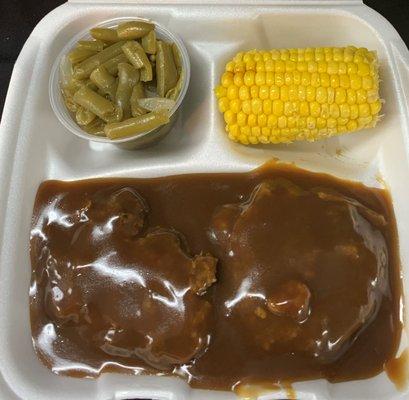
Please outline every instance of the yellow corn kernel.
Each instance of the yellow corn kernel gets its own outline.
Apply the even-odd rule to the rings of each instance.
[[[334,48],[333,51],[333,57],[334,61],[342,61],[343,59],[343,53],[342,49],[338,48]]]
[[[330,116],[329,105],[325,103],[321,105],[321,117],[325,119],[326,119]]]
[[[305,117],[309,116],[310,112],[309,107],[309,103],[305,101],[304,101],[300,103],[300,108],[299,112],[301,116]]]
[[[244,78],[244,73],[242,72],[237,72],[239,73],[235,73],[234,76],[233,81],[235,86],[240,87],[244,85],[244,81],[243,76]]]
[[[226,123],[226,124],[230,125],[231,124],[235,124],[236,122],[237,115],[232,111],[231,110],[227,110],[224,114],[224,119]]]
[[[323,117],[318,117],[316,121],[317,130],[318,129],[322,129],[326,127],[326,119],[322,118]]]
[[[234,67],[233,72],[236,73],[241,73],[245,71],[246,70],[246,66],[244,62],[240,61],[237,61]]]
[[[350,105],[350,118],[353,119],[357,119],[359,116],[359,109],[357,104],[352,104],[354,105]]]
[[[230,106],[230,110],[237,114],[241,109],[241,101],[238,99],[233,99],[232,101],[231,99],[229,106]]]
[[[246,145],[249,144],[248,135],[242,134],[241,133],[238,137],[238,139],[241,143]]]
[[[339,73],[339,63],[335,61],[329,61],[328,64],[327,69],[327,73],[330,75],[335,75]]]
[[[266,76],[265,81],[267,86],[269,86],[274,85],[275,81],[275,78],[274,73],[269,71],[270,72],[266,72]]]
[[[281,60],[286,61],[284,60],[288,60],[290,55],[289,50],[285,49],[281,49],[280,52],[280,56]]]
[[[246,115],[243,111],[239,111],[237,114],[237,125],[241,127],[241,126],[245,126],[247,123],[247,113]]]
[[[227,87],[227,97],[230,101],[231,100],[238,98],[238,90],[239,90],[237,86],[233,84]]]
[[[354,120],[350,120],[347,124],[346,126],[348,131],[354,131],[358,129],[358,125],[356,121]]]
[[[370,68],[368,64],[366,63],[359,63],[357,67],[358,69],[357,73],[361,76],[361,77],[366,76],[370,74]]]
[[[350,77],[350,85],[352,89],[356,90],[361,88],[362,84],[362,77],[356,74],[351,74]]]
[[[327,101],[327,89],[322,87],[318,87],[316,90],[316,101],[321,104],[326,103]],[[308,101],[308,98],[307,99]]]
[[[373,78],[370,76],[366,76],[362,77],[362,88],[365,90],[369,90],[373,88]]]
[[[366,91],[362,89],[358,89],[356,92],[357,99],[357,103],[360,104],[366,103],[367,101],[367,91]]]
[[[249,114],[247,120],[247,124],[249,127],[253,127],[257,125],[257,116],[254,114]]]
[[[373,89],[367,91],[367,99],[368,103],[372,103],[378,100],[379,100],[379,95],[377,90]]]
[[[286,116],[290,116],[294,114],[293,102],[285,101],[284,104],[284,115]]]
[[[276,115],[272,114],[268,116],[267,121],[267,126],[271,128],[277,127],[278,119]]]
[[[257,120],[258,126],[263,127],[265,127],[267,124],[267,116],[264,114],[259,114]]]
[[[314,129],[316,129],[316,118],[310,116],[308,117],[307,118],[307,127],[309,130]]]
[[[239,128],[241,134],[246,135],[244,136],[249,136],[251,132],[251,128],[247,125]]]
[[[350,110],[348,104],[343,103],[345,104],[339,104],[340,112],[340,116],[343,118],[349,118],[350,116]]]
[[[254,85],[250,87],[250,95],[252,99],[258,98],[259,96],[259,87],[255,85]]]
[[[331,128],[336,128],[337,124],[337,120],[334,118],[331,117],[327,119],[327,128],[333,129]]]
[[[271,134],[271,129],[269,127],[265,126],[266,127],[262,127],[261,131],[263,137],[264,135],[267,139],[268,141],[268,138]]]
[[[272,85],[270,88],[270,92],[269,96],[271,100],[278,100],[280,97],[280,88],[276,85]]]
[[[347,102],[349,105],[353,105],[357,103],[356,91],[352,89],[347,89]]]
[[[289,86],[293,84],[293,80],[292,73],[290,72],[285,72],[284,75],[284,81],[285,85],[288,85]]]
[[[255,75],[254,71],[248,70],[244,73],[244,83],[246,86],[251,87],[253,84],[254,86],[254,81]]]
[[[227,93],[227,89],[224,87],[220,85],[218,85],[215,89],[215,94],[217,98],[225,97]]]
[[[239,99],[243,101],[246,100],[250,99],[250,92],[248,87],[246,86],[241,86],[239,89]]]
[[[280,99],[285,102],[289,100],[289,91],[288,86],[283,86],[281,87],[280,88]]]
[[[270,59],[265,60],[265,71],[268,72],[273,72],[275,69],[275,61],[270,58]],[[270,56],[271,58],[271,55]]]
[[[277,124],[278,128],[282,129],[287,127],[287,117],[283,115],[282,115],[278,117],[278,121]]]
[[[316,61],[321,62],[319,61],[324,61],[325,59],[324,53],[322,48],[316,48],[315,51],[315,57],[314,57]]]
[[[366,117],[360,117],[357,119],[358,125],[361,128],[365,128],[371,126],[372,120],[373,119],[371,115],[370,115]]]
[[[259,96],[261,100],[264,100],[269,98],[270,88],[266,85],[262,85],[264,86],[260,86],[259,92]]]
[[[314,87],[310,86],[309,85],[306,89],[306,98],[307,102],[311,102],[315,100],[316,98],[316,89]]]
[[[328,88],[330,85],[330,77],[328,73],[324,72],[325,73],[320,73],[320,82],[322,87]]]
[[[234,74],[231,72],[224,72],[221,78],[221,85],[226,88],[233,84],[233,80]]]
[[[229,101],[227,97],[221,97],[218,101],[218,105],[220,112],[224,113],[225,112],[228,110],[229,106]]]
[[[265,72],[263,71],[258,71],[260,72],[256,72],[255,77],[255,84],[258,86],[264,85],[265,83]]]
[[[284,73],[280,72],[276,72],[275,75],[275,85],[280,87],[284,85]]]
[[[273,114],[276,115],[278,117],[282,115],[283,115],[284,109],[284,104],[282,100],[278,99],[279,100],[273,100],[273,108],[272,106]]]
[[[298,117],[297,120],[297,128],[301,130],[305,129],[307,125],[306,118],[307,117]]]
[[[293,84],[296,85],[300,85],[301,83],[301,78],[302,74],[298,71],[294,71],[293,74]]]
[[[321,108],[319,103],[317,102],[312,102],[310,105],[310,113],[312,117],[318,117],[320,116]]]
[[[311,83],[311,74],[307,72],[302,72],[301,77],[301,85],[306,86],[310,85]]]
[[[330,85],[332,88],[336,88],[339,87],[340,80],[338,75],[330,75]]]
[[[229,133],[236,139],[239,134],[239,128],[237,124],[232,124],[234,125],[229,125],[228,128]]]
[[[340,62],[338,68],[338,73],[341,77],[342,75],[347,73],[347,64],[344,62]]]
[[[234,71],[235,63],[234,61],[231,61],[227,63],[225,69],[228,72],[232,72]]]
[[[339,78],[339,86],[342,88],[346,89],[350,87],[350,80],[348,75],[346,74],[341,74]]]
[[[291,117],[287,117],[287,124],[288,128],[290,128],[291,129],[296,127],[297,123],[297,119],[295,117],[289,116]]]
[[[330,116],[333,118],[338,118],[340,115],[340,111],[339,107],[336,103],[332,103],[329,108],[330,112]]]
[[[319,61],[318,64],[317,71],[320,73],[327,73],[328,64],[324,61]]]
[[[350,48],[345,48],[344,51],[344,61],[348,63],[353,61],[354,53],[352,49]]]
[[[262,113],[263,103],[261,99],[257,98],[254,98],[251,100],[252,112],[257,115]]]
[[[367,117],[371,115],[371,110],[369,104],[365,103],[364,104],[360,104],[358,105],[359,111],[359,117]]]
[[[343,88],[339,87],[335,89],[335,103],[340,104],[344,103],[346,102],[347,94],[346,90]]]
[[[318,88],[320,85],[320,75],[317,73],[312,73],[311,76],[311,85],[316,88]]]
[[[347,65],[347,73],[348,75],[355,74],[357,73],[358,69],[356,64],[352,62],[348,62]]]
[[[264,60],[258,60],[256,63],[256,72],[265,72],[265,65]]]
[[[270,115],[272,112],[272,101],[270,99],[266,99],[264,100],[263,101],[263,113],[267,114],[265,115]]]
[[[302,85],[298,87],[298,100],[303,101],[307,100],[306,99],[306,87]]]
[[[296,70],[296,64],[295,62],[291,60],[287,60],[285,63],[285,68],[286,72],[292,72]]]
[[[256,63],[254,59],[252,59],[245,62],[245,67],[246,71],[251,71],[255,72],[256,67]]]
[[[349,120],[346,118],[339,117],[338,119],[337,117],[338,132],[340,132],[341,126],[345,126],[348,122]],[[346,130],[346,126],[345,128],[342,128]]]
[[[257,137],[261,136],[261,128],[259,126],[255,126],[251,128],[251,135]]]
[[[242,61],[246,63],[251,60],[255,60],[253,59],[253,55],[250,52],[246,52],[243,56]]]
[[[244,100],[242,103],[242,110],[245,114],[249,115],[250,114],[252,110],[251,105],[251,100],[247,99],[249,100]]]
[[[276,49],[274,49],[270,51],[272,60],[279,60],[280,58],[280,52]]]
[[[378,114],[380,112],[382,105],[380,100],[378,100],[370,104],[371,113],[373,116]]]
[[[330,104],[334,103],[335,101],[335,89],[331,87],[329,87],[325,90],[327,90],[327,103]]]
[[[263,57],[261,53],[257,51],[256,51],[254,55],[254,59],[257,63],[258,62],[263,60]]]
[[[284,73],[285,71],[285,63],[281,60],[277,60],[275,63],[275,72],[278,73]]]
[[[289,88],[288,94],[290,102],[291,101],[297,101],[298,99],[298,90],[297,86],[293,85],[292,84]]]
[[[250,135],[248,139],[251,145],[252,144],[254,145],[259,143],[259,141],[257,137],[253,135]]]
[[[310,73],[317,73],[318,69],[318,66],[317,62],[313,61],[307,61],[307,71]]]
[[[306,72],[307,70],[307,62],[305,61],[299,61],[297,64],[297,71],[302,72]]]

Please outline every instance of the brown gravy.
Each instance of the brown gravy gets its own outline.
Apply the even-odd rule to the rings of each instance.
[[[290,382],[307,379],[325,378],[332,382],[372,377],[382,371],[386,362],[394,357],[400,338],[399,304],[401,295],[396,229],[391,201],[388,192],[291,167],[270,164],[249,173],[221,174],[193,174],[151,179],[100,179],[72,182],[46,181],[39,187],[34,209],[30,242],[31,247],[32,277],[30,291],[31,323],[34,346],[39,358],[56,373],[80,377],[95,377],[105,371],[181,375],[194,387],[230,390],[244,382],[248,384]]]

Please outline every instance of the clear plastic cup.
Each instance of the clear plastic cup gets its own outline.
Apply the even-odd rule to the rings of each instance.
[[[158,23],[147,19],[136,17],[120,17],[104,21],[96,26],[101,27],[112,28],[123,22],[138,20],[139,21],[146,21],[154,24],[157,37],[166,41],[175,43],[178,48],[181,55],[182,64],[185,75],[183,86],[175,105],[170,112],[170,120],[167,124],[141,134],[113,140],[108,138],[90,134],[81,129],[65,106],[60,89],[60,65],[63,57],[71,51],[79,40],[83,40],[92,39],[88,31],[97,25],[93,25],[75,35],[64,47],[57,57],[52,67],[49,83],[49,94],[51,106],[58,120],[72,133],[77,136],[90,141],[112,144],[122,148],[131,149],[136,149],[144,147],[157,142],[167,135],[171,129],[177,117],[179,109],[186,94],[190,78],[190,62],[187,50],[182,41],[177,35],[171,32]]]

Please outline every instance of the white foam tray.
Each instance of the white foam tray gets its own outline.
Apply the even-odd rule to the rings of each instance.
[[[408,161],[409,91],[409,53],[398,34],[384,18],[358,1],[245,1],[205,2],[196,0],[182,1],[143,1],[136,3],[94,3],[78,1],[64,4],[45,17],[32,32],[15,65],[4,110],[0,134],[0,399],[51,399],[98,399],[102,400],[140,398],[195,400],[226,400],[236,398],[233,393],[193,390],[181,379],[162,377],[138,377],[106,373],[97,380],[76,379],[55,376],[39,362],[32,348],[29,321],[28,296],[30,269],[28,244],[31,212],[37,187],[44,179],[61,179],[65,180],[113,176],[144,177],[201,171],[241,171],[253,168],[272,157],[295,163],[301,167],[363,182],[368,185],[379,186],[380,176],[391,190],[398,223],[405,291],[409,291],[409,165]],[[51,65],[62,47],[77,32],[111,17],[140,16],[154,19],[180,35],[189,50],[192,67],[191,84],[176,126],[166,139],[154,147],[133,152],[98,143],[90,144],[72,135],[61,126],[51,110],[47,89]],[[229,142],[224,133],[222,119],[218,112],[212,91],[226,61],[240,49],[286,47],[342,46],[355,43],[378,51],[381,68],[381,95],[387,101],[383,109],[385,116],[376,129],[312,144],[302,143],[285,146],[245,147]],[[407,394],[397,392],[384,373],[372,379],[332,385],[322,380],[295,384],[298,399],[388,400],[409,398]],[[285,398],[285,392],[276,392],[262,399]]]

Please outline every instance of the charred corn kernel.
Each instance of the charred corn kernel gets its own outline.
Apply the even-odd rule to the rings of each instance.
[[[255,50],[239,53],[227,63],[219,85],[215,89],[219,109],[223,113],[229,138],[244,144],[291,142],[297,140],[305,140],[312,141],[338,134],[374,126],[379,119],[382,102],[379,98],[379,80],[376,54],[365,49],[351,46],[343,48],[274,49],[269,51]]]
[[[237,113],[241,111],[241,102],[238,98],[231,100],[229,104],[230,108],[233,112],[237,114]]]
[[[228,85],[227,92],[227,97],[230,101],[231,100],[238,98],[238,90],[239,90],[237,86],[233,84],[229,86]]]
[[[239,99],[243,101],[246,100],[250,99],[250,92],[248,87],[246,86],[241,86],[239,89]]]

